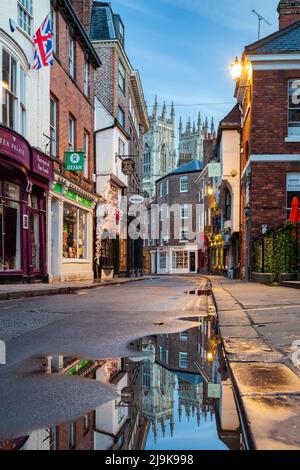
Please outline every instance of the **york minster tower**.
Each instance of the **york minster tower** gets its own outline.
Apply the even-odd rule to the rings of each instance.
[[[201,116],[199,112],[197,124],[194,122],[192,126],[190,117],[186,125],[185,130],[183,126],[182,118],[180,118],[179,130],[179,146],[178,167],[182,166],[192,160],[198,160],[203,162],[204,158],[204,141],[214,135],[215,129],[213,118],[210,126],[209,126],[207,117],[203,123],[202,122]]]
[[[149,131],[144,137],[144,159],[143,186],[144,190],[149,196],[151,199],[155,194],[155,182],[162,177],[171,172],[176,168],[175,128],[175,109],[173,103],[171,109],[170,116],[167,116],[167,108],[165,102],[162,109],[162,113],[159,113],[159,108],[157,96],[156,95],[152,116],[150,116],[150,120],[151,126]]]

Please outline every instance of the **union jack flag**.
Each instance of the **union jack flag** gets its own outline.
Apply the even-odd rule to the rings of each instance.
[[[50,13],[49,13],[40,27],[35,34],[33,38],[35,46],[35,54],[34,58],[33,69],[38,70],[43,67],[53,65],[54,60],[53,57],[53,34],[51,28],[51,24]]]

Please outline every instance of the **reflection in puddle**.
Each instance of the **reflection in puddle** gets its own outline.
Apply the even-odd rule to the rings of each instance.
[[[200,326],[178,334],[162,335],[144,338],[133,344],[133,357],[124,359],[118,358],[98,361],[78,360],[61,356],[57,357],[48,357],[44,364],[46,373],[61,373],[71,375],[77,375],[111,384],[115,387],[120,397],[116,400],[112,400],[72,422],[47,429],[35,431],[21,438],[0,443],[0,449],[34,449],[57,450],[61,449],[130,450],[138,449],[157,450],[165,449],[170,450],[214,450],[241,449],[240,427],[231,386],[226,370],[218,339],[214,316],[199,319]]]

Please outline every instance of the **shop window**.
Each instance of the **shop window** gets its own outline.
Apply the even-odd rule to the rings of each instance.
[[[21,266],[21,256],[20,235],[21,231],[20,208],[20,186],[6,181],[0,181],[0,193],[1,197],[0,208],[0,270],[20,270]]]
[[[63,255],[65,259],[87,259],[87,216],[86,212],[70,204],[66,203],[64,205],[63,248]]]
[[[288,136],[300,136],[300,102],[299,98],[300,90],[300,79],[292,79],[288,81]]]
[[[3,48],[2,55],[2,120],[3,124],[12,129],[16,130],[17,124],[17,64],[14,58]]]
[[[292,202],[295,197],[300,201],[300,173],[288,173],[287,176],[287,219],[291,218],[290,217],[291,210],[292,206]]]
[[[160,256],[160,269],[166,269],[167,267],[167,257],[166,253],[160,253],[159,258]]]
[[[182,251],[177,251],[172,253],[172,265],[173,269],[188,269],[188,252]]]
[[[40,214],[31,212],[30,214],[29,223],[30,238],[31,246],[31,253],[32,257],[31,258],[32,266],[34,270],[39,270],[40,266],[40,233],[39,235],[40,228],[39,219],[39,215]]]
[[[188,353],[182,352],[180,352],[179,355],[179,367],[182,369],[188,369]]]
[[[29,36],[32,36],[33,30],[32,32],[33,16],[33,9],[32,0],[18,0],[18,24],[22,30],[23,29]]]

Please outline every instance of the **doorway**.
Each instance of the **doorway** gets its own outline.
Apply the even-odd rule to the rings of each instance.
[[[196,272],[196,253],[194,252],[190,252],[189,254],[190,268],[190,272]]]

